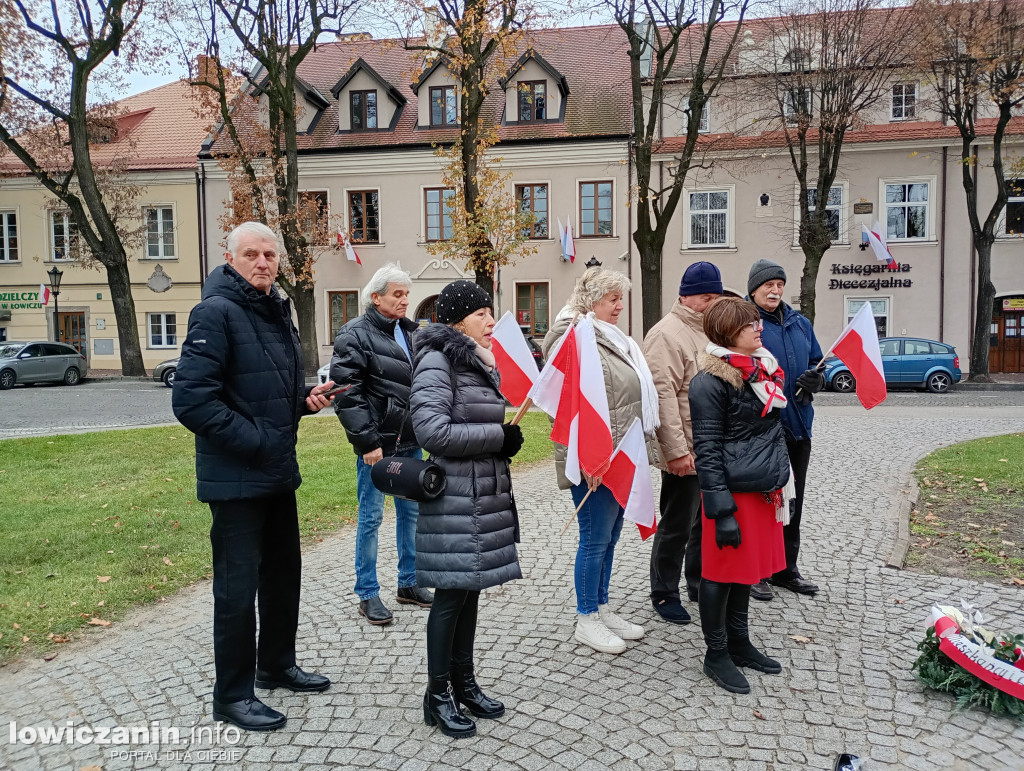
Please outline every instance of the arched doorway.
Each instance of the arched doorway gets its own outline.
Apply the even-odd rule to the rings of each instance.
[[[1021,336],[1024,331],[1024,293],[1011,296],[997,297],[994,302],[992,322],[990,332],[990,355],[989,368],[991,373],[1024,373],[1024,343]]]
[[[417,308],[415,313],[414,320],[420,322],[428,321],[432,323],[437,322],[436,311],[436,302],[439,296],[435,294],[422,301]]]

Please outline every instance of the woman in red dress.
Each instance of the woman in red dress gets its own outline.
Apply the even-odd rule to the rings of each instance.
[[[748,638],[749,586],[785,567],[782,523],[788,519],[791,471],[779,411],[787,406],[783,395],[784,373],[774,356],[761,346],[762,321],[755,305],[738,298],[722,298],[704,312],[703,326],[711,343],[698,358],[699,373],[692,379],[689,394],[697,475],[700,482],[704,517],[714,521],[714,528],[704,526],[702,540],[702,578],[699,591],[699,610],[707,649],[703,671],[720,686],[733,693],[749,693],[749,684],[738,666],[776,675],[782,666],[759,651]]]

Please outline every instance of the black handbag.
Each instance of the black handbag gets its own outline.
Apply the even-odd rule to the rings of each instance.
[[[444,492],[446,485],[445,471],[433,461],[401,456],[386,456],[371,467],[371,479],[375,487],[382,493],[407,500],[419,502],[435,499]]]

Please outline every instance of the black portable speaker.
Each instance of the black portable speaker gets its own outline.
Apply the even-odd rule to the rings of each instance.
[[[384,494],[416,502],[431,500],[441,495],[445,491],[446,481],[444,470],[437,464],[431,461],[401,456],[386,456],[371,467],[371,479],[375,487]]]

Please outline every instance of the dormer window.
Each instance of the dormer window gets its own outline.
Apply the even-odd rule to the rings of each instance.
[[[430,123],[431,127],[442,126],[452,126],[457,124],[457,105],[455,87],[449,85],[429,88],[430,110]]]
[[[377,90],[366,90],[364,91],[350,91],[350,107],[351,129],[354,132],[377,129]]]
[[[518,85],[518,119],[519,123],[544,121],[547,117],[546,81],[520,81]]]

